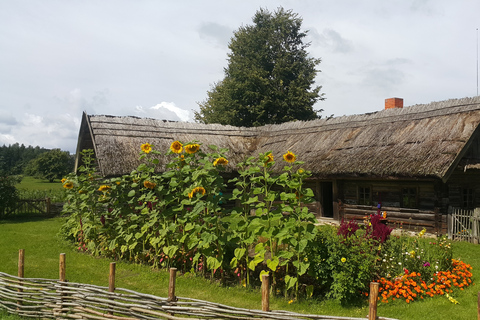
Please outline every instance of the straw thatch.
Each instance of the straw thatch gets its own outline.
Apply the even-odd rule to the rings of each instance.
[[[204,146],[212,144],[230,149],[228,156],[232,169],[235,164],[246,156],[268,151],[272,151],[277,161],[277,168],[284,167],[280,157],[288,150],[296,154],[298,160],[305,161],[304,168],[311,171],[318,177],[366,176],[371,177],[422,177],[439,178],[446,181],[478,136],[478,127],[480,123],[480,97],[474,97],[436,102],[397,109],[390,109],[368,114],[348,116],[304,122],[299,121],[253,128],[242,128],[212,124],[207,125],[194,123],[174,122],[133,117],[94,116],[84,114],[80,131],[78,151],[84,148],[94,148],[101,172],[105,177],[128,173],[138,165],[138,156],[141,144],[147,142],[153,144],[157,150],[166,151],[172,142],[176,140],[186,142],[194,140],[200,141]]]

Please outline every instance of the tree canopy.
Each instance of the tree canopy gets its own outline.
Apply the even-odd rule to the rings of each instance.
[[[208,98],[203,102],[199,103],[200,111],[195,111],[195,120],[204,123],[216,123],[250,127],[268,124],[276,124],[296,120],[312,120],[320,117],[318,113],[323,110],[314,110],[313,105],[319,100],[323,100],[323,94],[320,94],[321,86],[314,87],[314,80],[318,71],[315,67],[320,63],[320,59],[310,58],[306,49],[311,44],[303,42],[308,32],[301,30],[302,19],[290,10],[280,8],[272,13],[265,9],[258,10],[253,18],[253,25],[241,26],[234,34],[229,45],[228,66],[225,70],[225,78],[214,85],[211,90],[207,92]]]
[[[38,178],[46,179],[52,182],[56,179],[60,179],[69,173],[73,171],[74,165],[74,157],[70,155],[69,151],[62,151],[59,149],[54,149],[47,152],[43,153],[35,159],[31,161],[26,169],[25,173],[34,176]]]

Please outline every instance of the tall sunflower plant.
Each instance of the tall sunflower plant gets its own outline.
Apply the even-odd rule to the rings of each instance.
[[[305,205],[313,200],[313,190],[303,187],[304,179],[310,177],[311,173],[301,168],[303,162],[297,161],[294,153],[289,151],[283,155],[283,160],[287,163],[280,174],[275,174],[272,167],[275,163],[273,154],[269,152],[259,154],[258,158],[251,157],[246,159],[238,165],[238,176],[230,181],[236,185],[232,199],[236,200],[239,206],[232,214],[225,218],[230,224],[231,235],[239,244],[231,261],[231,267],[235,269],[235,273],[247,287],[251,281],[250,274],[260,267],[260,277],[264,274],[272,274],[272,289],[276,292],[283,289],[286,296],[291,289],[298,295],[299,285],[298,277],[306,273],[309,265],[306,255],[305,248],[315,237],[314,217]]]

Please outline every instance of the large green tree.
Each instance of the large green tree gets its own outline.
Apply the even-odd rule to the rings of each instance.
[[[250,127],[268,124],[276,124],[296,120],[311,120],[319,118],[319,113],[323,110],[314,110],[313,105],[319,100],[324,99],[320,93],[321,86],[314,86],[314,80],[318,71],[316,67],[321,60],[310,57],[305,49],[311,44],[303,42],[308,32],[301,30],[302,19],[290,10],[280,8],[272,13],[265,9],[259,9],[253,18],[253,24],[240,27],[234,34],[229,45],[228,66],[225,70],[225,78],[213,86],[211,90],[207,92],[208,98],[203,102],[199,103],[200,111],[195,111],[195,120],[204,123],[216,123]]]
[[[56,179],[60,179],[69,173],[73,171],[74,165],[74,157],[70,155],[69,151],[62,151],[59,149],[54,149],[47,152],[43,153],[35,159],[30,162],[27,169],[25,171],[26,174],[34,176],[38,178],[46,179],[52,182]]]

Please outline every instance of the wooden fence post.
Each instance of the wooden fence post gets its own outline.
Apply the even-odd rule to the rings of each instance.
[[[377,304],[379,289],[379,283],[377,282],[371,282],[370,284],[369,305],[369,309],[368,320],[376,320],[377,318]]]
[[[116,264],[115,262],[111,262],[110,264],[109,275],[109,292],[114,292],[115,290],[115,274]],[[113,311],[111,311],[107,312],[111,315],[113,315]]]
[[[65,253],[61,253],[59,257],[59,282],[64,282],[66,281],[66,258]],[[62,298],[60,298],[59,311],[59,315],[62,315],[63,313],[63,303],[64,299]],[[61,296],[63,296],[66,294],[61,293]],[[58,285],[62,286],[62,283],[61,283]]]
[[[48,196],[45,200],[46,200],[46,214],[49,215],[50,215],[51,211],[51,200]]]
[[[264,274],[263,276],[262,274],[262,285],[261,289],[262,297],[262,311],[270,311],[269,308],[269,276],[268,274]]]
[[[20,249],[19,252],[18,269],[18,277],[23,278],[24,276],[24,257],[25,249]]]
[[[18,277],[20,278],[24,278],[24,257],[25,249],[21,249],[19,250],[18,265]],[[17,305],[22,305],[22,300],[18,300],[17,303]],[[20,287],[17,291],[20,293],[24,291]],[[17,310],[19,309],[18,307]]]
[[[478,292],[477,301],[477,319],[480,320],[480,292]]]
[[[61,253],[60,255],[59,264],[59,281],[64,282],[66,281],[66,264],[65,253]]]
[[[168,302],[173,302],[177,301],[175,294],[176,276],[177,268],[170,268],[169,286],[168,293]]]

